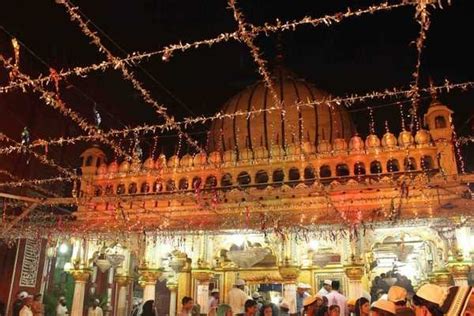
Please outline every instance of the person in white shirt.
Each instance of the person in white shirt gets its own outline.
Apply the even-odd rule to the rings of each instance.
[[[31,309],[31,305],[33,301],[33,300],[32,296],[29,296],[24,299],[24,304],[22,308],[20,309],[19,316],[33,316],[33,313]]]
[[[229,299],[229,304],[231,307],[234,314],[235,315],[244,313],[245,302],[250,298],[243,290],[245,286],[245,281],[240,279],[238,280],[237,280],[233,288],[229,291],[228,295]]]
[[[332,281],[332,285],[331,283],[332,288],[331,292],[327,295],[326,296],[328,300],[328,305],[330,306],[335,305],[339,306],[341,316],[348,316],[349,312],[347,304],[347,300],[345,296],[340,293],[339,294],[339,289],[340,285],[339,281]]]
[[[332,281],[330,280],[324,280],[323,285],[323,287],[319,290],[318,294],[322,296],[326,296],[331,292],[332,286]]]
[[[103,311],[101,307],[99,305],[100,301],[97,299],[96,298],[93,302],[91,307],[89,307],[88,312],[88,316],[103,316]]]
[[[312,287],[307,284],[303,283],[298,283],[297,288],[296,303],[297,315],[303,315],[304,301],[306,298],[310,296],[310,295],[307,291]]]
[[[65,297],[60,297],[58,303],[58,304],[56,308],[56,315],[59,316],[64,316],[69,315],[68,309],[67,309]]]
[[[219,304],[219,290],[217,289],[213,289],[211,292],[211,296],[209,300],[208,305],[209,309],[208,316],[212,316],[216,315],[217,308]]]

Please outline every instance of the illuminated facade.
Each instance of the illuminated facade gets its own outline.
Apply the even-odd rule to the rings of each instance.
[[[399,273],[411,279],[415,285],[427,280],[444,285],[468,283],[473,245],[469,217],[473,204],[466,184],[472,180],[472,175],[461,175],[458,171],[452,139],[451,110],[434,98],[424,118],[425,128],[414,133],[404,130],[397,137],[388,130],[380,137],[372,133],[363,139],[354,132],[349,113],[343,107],[320,102],[328,95],[279,67],[274,78],[284,112],[274,110],[267,112],[275,103],[264,83],[257,83],[230,99],[222,109],[224,119],[215,121],[210,132],[208,152],[194,155],[149,157],[143,163],[136,154],[133,161],[107,163],[106,155],[96,146],[83,152],[82,181],[75,198],[79,203],[74,229],[91,231],[90,239],[73,238],[68,241],[73,248],[66,268],[75,280],[71,316],[82,315],[88,296],[100,290],[107,294],[107,304],[114,315],[128,315],[134,296],[142,296],[144,300],[155,299],[163,309],[174,315],[183,296],[192,296],[201,306],[201,312],[206,313],[209,291],[217,286],[224,302],[236,278],[246,279],[249,292],[265,289],[270,298],[284,297],[294,312],[296,282],[309,283],[315,292],[325,278],[341,280],[344,292],[351,298],[360,297],[369,287],[374,277],[395,267]],[[226,113],[256,111],[256,114],[225,117]],[[313,107],[296,105],[308,101],[316,102]]]

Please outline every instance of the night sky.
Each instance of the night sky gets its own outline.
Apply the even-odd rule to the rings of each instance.
[[[334,95],[361,93],[395,87],[406,88],[410,83],[416,60],[416,51],[413,43],[420,29],[413,17],[415,8],[407,7],[391,11],[351,18],[330,27],[300,27],[294,32],[283,32],[281,36],[259,37],[256,42],[262,48],[264,57],[270,61],[275,58],[277,42],[282,43],[286,66],[303,78]],[[172,43],[192,41],[216,36],[221,32],[235,31],[236,23],[225,1],[118,0],[82,1],[75,2],[100,30],[98,34],[115,54],[122,57],[134,51],[154,51]],[[164,104],[176,118],[215,113],[225,101],[248,85],[260,79],[246,44],[231,42],[176,53],[170,61],[165,63],[158,57],[141,64],[136,73],[157,100]],[[76,23],[70,22],[64,7],[52,1],[15,0],[3,3],[0,12],[0,50],[11,57],[10,35],[14,35],[33,52],[22,48],[21,70],[33,76],[48,72],[49,65],[57,69],[88,65],[105,59],[80,31]],[[422,84],[427,86],[429,76],[439,85],[445,78],[453,82],[474,81],[474,46],[471,42],[474,23],[474,2],[469,0],[461,1],[453,0],[451,7],[444,2],[444,10],[431,10],[432,21],[422,58]],[[68,104],[84,116],[92,119],[92,110],[95,103],[102,114],[104,129],[161,122],[150,106],[146,105],[117,71],[110,70],[104,73],[95,73],[86,79],[72,78],[61,84],[62,96]],[[35,94],[13,93],[8,95],[0,95],[0,130],[18,140],[23,126],[28,125],[32,131],[32,138],[82,134],[73,123],[42,104]],[[266,21],[297,19],[309,14],[314,17],[345,11],[347,7],[362,8],[377,2],[371,1],[275,1],[251,0],[238,3],[249,22],[260,24]],[[385,120],[390,120],[390,128],[396,132],[400,129],[398,106],[385,106],[398,100],[381,100],[352,106],[353,118],[360,133],[365,137],[368,127],[368,113],[365,109],[369,104],[383,107],[375,111],[377,130],[382,133]],[[457,91],[440,95],[440,99],[453,109],[458,133],[462,135],[473,134],[472,125],[474,91]],[[81,144],[74,147],[62,148],[51,153],[61,164],[78,167],[78,154],[88,145]],[[25,170],[22,161],[17,159],[13,169],[23,172],[23,176],[38,176],[37,171]],[[174,151],[175,137],[163,139],[161,145],[167,152]],[[190,132],[203,141],[208,126],[198,126]],[[464,147],[466,161],[472,165],[474,154],[472,148]],[[0,70],[1,85],[7,84],[7,74]],[[421,113],[425,111],[429,99],[425,97]],[[143,144],[147,151],[147,140]]]

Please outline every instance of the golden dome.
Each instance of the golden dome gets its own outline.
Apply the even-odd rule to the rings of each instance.
[[[193,163],[193,157],[191,155],[187,154],[186,154],[181,158],[180,162],[180,166],[183,167],[192,167]]]
[[[258,112],[252,115],[247,119],[246,115],[237,116],[213,121],[208,144],[210,151],[219,150],[223,151],[235,148],[240,152],[247,147],[253,149],[261,145],[270,150],[273,144],[278,144],[286,148],[290,144],[295,143],[300,144],[304,141],[309,141],[316,145],[324,138],[331,142],[337,138],[349,139],[352,134],[352,123],[348,111],[342,106],[325,103],[319,103],[313,106],[303,106],[298,108],[295,104],[302,102],[320,101],[330,96],[303,80],[298,78],[282,67],[275,67],[273,80],[278,96],[282,101],[282,106],[285,111],[285,115],[279,110]],[[222,108],[222,113],[231,114],[238,112],[257,111],[275,107],[275,103],[269,90],[263,81],[248,87],[229,100]]]
[[[304,153],[305,154],[307,155],[314,154],[316,150],[316,145],[315,147],[314,143],[313,143],[306,141],[302,143],[302,149]]]
[[[207,162],[207,156],[205,152],[199,152],[201,153],[197,153],[194,157],[194,165],[197,166],[201,166],[206,164]]]
[[[369,148],[376,148],[380,147],[380,140],[378,136],[374,134],[369,134],[366,139],[366,147]]]
[[[124,161],[120,164],[119,171],[122,172],[128,172],[130,168],[130,163],[128,161]]]
[[[391,132],[387,132],[383,135],[382,140],[382,146],[386,148],[393,148],[397,146],[397,140],[394,134],[390,133]]]
[[[317,147],[319,153],[327,153],[331,152],[332,148],[331,144],[328,140],[324,140],[324,139],[320,141]]]
[[[97,171],[98,174],[102,175],[107,173],[107,165],[104,163],[102,163],[99,167]]]
[[[405,148],[410,146],[413,145],[414,142],[414,138],[411,132],[404,130],[399,134],[398,141],[400,146]]]
[[[166,156],[164,154],[160,154],[158,158],[155,163],[155,168],[158,169],[162,169],[166,167]]]
[[[301,145],[297,143],[292,143],[288,145],[287,151],[287,155],[293,156],[297,156],[301,154]]]
[[[176,155],[174,155],[170,157],[167,162],[167,167],[170,168],[175,168],[179,166],[179,157]]]
[[[223,159],[225,163],[232,163],[236,161],[236,155],[235,151],[231,149],[232,150],[227,150],[223,155]]]
[[[333,147],[334,151],[339,152],[347,150],[347,144],[345,140],[346,139],[338,138],[336,139],[335,139],[333,143]]]
[[[138,172],[141,168],[141,161],[138,159],[134,159],[131,164],[130,166],[130,170],[133,172]]]
[[[415,140],[418,145],[425,145],[429,144],[430,140],[430,134],[427,130],[423,129],[419,129],[421,130],[418,130],[415,136]]]
[[[222,160],[220,152],[216,151],[209,153],[209,162],[213,164],[220,164]]]
[[[119,168],[119,166],[117,162],[118,161],[113,161],[113,162],[109,164],[107,171],[109,173],[114,173],[118,172]]]
[[[364,142],[361,137],[357,134],[350,139],[349,145],[349,149],[354,152],[359,152],[364,150]]]
[[[282,157],[284,156],[284,152],[282,147],[281,146],[277,144],[273,144],[271,147],[271,152],[270,154],[272,158]]]
[[[150,157],[146,159],[143,165],[144,169],[150,170],[154,168],[155,161],[154,163],[153,157]]]

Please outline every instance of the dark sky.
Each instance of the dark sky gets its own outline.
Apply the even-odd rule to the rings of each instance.
[[[408,7],[367,16],[351,18],[331,27],[301,27],[294,32],[284,32],[280,40],[284,46],[285,64],[302,77],[335,95],[366,92],[394,87],[408,87],[416,60],[416,52],[413,43],[420,27],[413,19],[414,8]],[[172,43],[190,41],[213,37],[224,31],[231,32],[237,26],[225,1],[120,0],[82,1],[75,0],[75,4],[102,30],[98,34],[118,57],[134,51],[154,51]],[[171,114],[177,117],[214,113],[230,97],[259,78],[254,62],[245,44],[229,42],[176,54],[169,62],[163,63],[159,57],[144,63],[135,71],[156,99],[168,107]],[[90,64],[105,59],[70,20],[63,7],[52,1],[15,0],[4,3],[0,12],[0,50],[11,55],[9,32],[20,40],[35,54],[22,50],[21,70],[34,76],[48,72],[47,64],[57,69]],[[474,80],[474,49],[471,42],[474,22],[474,2],[469,0],[453,2],[451,6],[445,5],[443,10],[432,10],[432,21],[422,58],[422,84],[427,85],[429,76],[439,84],[446,78],[453,82]],[[144,104],[127,82],[122,81],[118,72],[108,71],[104,73],[96,73],[85,79],[72,78],[62,84],[62,95],[71,106],[86,117],[91,118],[93,105],[97,104],[104,120],[104,129],[160,122],[150,106]],[[14,93],[0,96],[1,130],[18,140],[22,126],[27,125],[32,129],[33,138],[81,134],[73,124],[39,102],[34,94]],[[375,1],[285,1],[251,0],[238,3],[250,22],[260,24],[266,21],[298,19],[306,15],[317,17],[346,10],[348,6],[362,9]],[[473,134],[468,120],[473,114],[474,93],[456,91],[439,97],[455,111],[455,120],[459,134]],[[73,150],[65,148],[51,154],[64,164],[77,166],[77,153],[85,146],[80,144]],[[276,36],[261,37],[256,40],[267,59],[272,60],[275,55]],[[377,127],[382,132],[384,120],[393,118],[398,112],[398,107],[390,106],[376,111]],[[353,117],[361,134],[367,135],[368,115],[366,110],[354,112]],[[191,131],[201,137],[207,127],[199,127]],[[466,147],[466,160],[470,163],[474,154]],[[391,104],[393,99],[369,103],[375,105]],[[350,110],[364,109],[370,104],[356,104]],[[0,82],[5,85],[6,74],[0,71]],[[398,120],[391,124],[395,132],[400,125]]]

